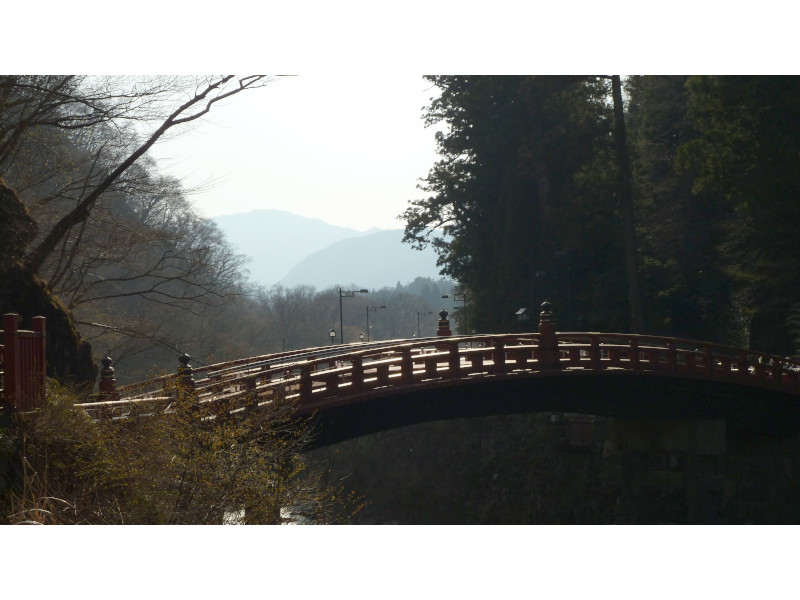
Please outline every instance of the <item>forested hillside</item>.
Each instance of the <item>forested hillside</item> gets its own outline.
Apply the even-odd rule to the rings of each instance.
[[[338,286],[318,291],[307,286],[262,288],[247,279],[245,257],[239,254],[212,221],[199,217],[182,182],[163,175],[146,152],[166,131],[184,126],[213,108],[215,101],[266,84],[270,78],[226,78],[47,76],[1,76],[0,81],[0,177],[6,186],[1,189],[0,311],[20,313],[24,327],[30,327],[30,317],[43,313],[48,319],[48,367],[52,376],[93,386],[99,359],[111,355],[120,382],[128,382],[177,368],[177,357],[186,351],[197,365],[257,354],[329,343],[328,330],[339,327]],[[436,320],[427,313],[443,308],[394,288],[375,298],[366,295],[344,301],[345,340],[356,341],[366,328],[366,306],[390,306],[373,317],[370,324],[376,339],[411,336],[421,324],[432,335]],[[363,288],[364,283],[341,281],[337,285]],[[451,290],[443,282],[439,297]]]
[[[426,123],[448,125],[437,137],[441,159],[430,171],[422,187],[429,196],[412,201],[404,214],[407,243],[436,246],[445,274],[458,281],[467,297],[472,325],[480,332],[512,330],[517,308],[552,300],[561,330],[637,331],[734,343],[786,355],[800,352],[800,231],[797,226],[800,211],[800,81],[797,77],[741,76],[633,76],[622,79],[624,89],[615,94],[616,77],[538,76],[429,76],[442,93],[425,110]]]
[[[175,133],[212,110],[215,103],[270,82],[267,76],[162,77],[0,76],[0,313],[17,312],[26,328],[35,314],[47,317],[47,371],[56,380],[48,383],[46,400],[32,413],[0,409],[0,523],[94,524],[222,523],[232,514],[243,523],[281,523],[292,506],[308,506],[316,514],[344,506],[337,490],[301,473],[306,470],[295,454],[304,447],[305,430],[289,419],[282,423],[279,402],[231,427],[206,427],[207,418],[191,408],[194,397],[176,393],[170,411],[159,419],[133,418],[124,423],[92,420],[77,405],[95,385],[98,358],[109,353],[117,362],[120,382],[144,378],[157,370],[174,371],[176,356],[185,351],[208,360],[237,357],[254,351],[242,333],[265,326],[263,319],[246,322],[258,306],[243,270],[244,263],[213,223],[197,215],[181,182],[162,176],[146,152],[167,133]],[[348,516],[341,513],[331,519],[339,523]]]
[[[631,76],[626,78],[563,76],[429,76],[441,93],[423,112],[427,125],[444,125],[437,137],[441,159],[422,182],[427,197],[412,201],[404,214],[406,242],[436,247],[444,276],[458,282],[457,294],[465,295],[470,328],[481,332],[517,330],[516,311],[548,299],[555,305],[559,329],[641,331],[733,343],[784,354],[797,354],[800,325],[798,201],[800,162],[797,77]],[[338,287],[361,289],[363,281],[343,281],[324,291],[303,286],[260,289],[246,278],[246,262],[211,222],[198,217],[181,182],[163,176],[146,151],[160,136],[211,109],[215,100],[266,83],[266,78],[225,79],[5,76],[0,79],[0,174],[8,191],[4,192],[3,311],[20,311],[26,320],[37,311],[50,311],[52,374],[87,380],[101,355],[113,356],[123,379],[171,367],[176,355],[186,351],[200,364],[244,355],[328,343],[327,331],[340,328]],[[356,340],[369,323],[377,339],[425,334],[435,326],[435,312],[446,307],[461,325],[463,302],[425,300],[399,289],[344,300],[345,340]],[[436,284],[438,296],[451,292],[449,283]],[[368,307],[388,306],[369,315]]]
[[[0,81],[0,176],[12,194],[4,194],[5,206],[21,206],[10,229],[32,222],[15,248],[0,247],[0,309],[21,314],[24,327],[36,313],[48,317],[48,371],[66,381],[92,385],[98,351],[122,359],[156,347],[175,349],[198,335],[209,315],[243,293],[242,258],[234,253],[214,225],[196,215],[180,182],[161,175],[146,153],[164,134],[178,132],[211,110],[216,102],[267,83],[268,77],[208,77],[1,76]]]

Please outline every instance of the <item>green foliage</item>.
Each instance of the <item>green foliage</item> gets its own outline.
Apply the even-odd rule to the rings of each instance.
[[[800,232],[796,226],[800,216],[800,126],[800,78],[768,76],[729,77],[706,76],[690,78],[686,84],[690,95],[689,112],[701,136],[679,149],[680,164],[698,170],[693,186],[696,194],[712,196],[718,204],[725,238],[719,246],[722,265],[730,279],[751,298],[752,324],[750,345],[786,355],[797,350],[796,341],[792,339],[791,315],[800,305]]]
[[[430,196],[412,201],[402,217],[406,222],[405,241],[417,245],[434,244],[445,272],[456,279],[469,296],[471,321],[479,331],[514,330],[516,308],[535,306],[547,296],[556,309],[561,329],[626,330],[629,325],[622,223],[618,194],[618,170],[611,134],[613,126],[607,77],[462,77],[428,77],[442,92],[425,111],[426,123],[448,125],[438,136],[440,159],[420,188]],[[639,276],[649,332],[734,343],[785,354],[798,351],[800,336],[794,316],[800,311],[800,229],[800,146],[799,77],[630,76],[626,79],[627,143],[633,171],[633,202]]]
[[[16,486],[5,494],[4,519],[11,523],[30,522],[61,524],[220,524],[226,516],[244,511],[243,523],[277,524],[285,521],[296,507],[311,507],[307,516],[318,522],[345,522],[360,506],[354,497],[342,495],[338,489],[322,484],[322,474],[309,470],[297,455],[302,448],[307,431],[289,418],[290,404],[279,399],[265,412],[231,416],[222,402],[197,406],[193,396],[175,389],[175,398],[167,407],[145,404],[133,408],[124,420],[92,420],[75,402],[75,395],[58,386],[49,392],[46,406],[34,413],[16,416],[16,435],[21,467]]]
[[[431,194],[427,199],[413,201],[402,216],[406,221],[405,241],[418,245],[432,243],[439,253],[443,272],[459,281],[467,291],[475,318],[472,322],[478,331],[507,330],[516,326],[513,315],[520,306],[536,305],[547,297],[564,308],[570,303],[570,279],[579,277],[592,269],[581,257],[587,256],[585,243],[601,243],[583,238],[583,231],[568,228],[576,222],[593,224],[592,219],[579,217],[580,197],[597,181],[577,176],[595,160],[597,144],[606,145],[609,128],[603,94],[607,84],[601,79],[574,77],[461,77],[441,76],[428,78],[441,89],[441,96],[429,106],[425,120],[430,124],[445,122],[448,132],[437,134],[441,160],[432,168],[421,189]],[[576,320],[579,306],[593,322],[604,318],[575,296]],[[598,231],[608,231],[607,213],[600,220]],[[591,205],[594,216],[601,214]]]
[[[629,105],[629,141],[633,159],[641,266],[649,323],[653,332],[676,336],[732,342],[739,337],[732,327],[731,284],[720,263],[719,245],[725,240],[719,201],[711,194],[692,194],[692,187],[697,171],[690,169],[677,169],[675,163],[680,149],[696,140],[700,134],[693,126],[688,111],[689,94],[685,87],[686,76],[639,76],[628,79]]]

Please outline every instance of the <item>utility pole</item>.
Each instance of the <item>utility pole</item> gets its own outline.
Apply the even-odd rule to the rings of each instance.
[[[358,293],[367,293],[370,291],[366,289],[354,290],[342,290],[342,288],[339,288],[340,312],[340,343],[344,343],[343,315],[342,302],[342,297],[354,297]]]

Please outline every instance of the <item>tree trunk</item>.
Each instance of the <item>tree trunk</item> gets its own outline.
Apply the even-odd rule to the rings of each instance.
[[[640,333],[644,331],[644,324],[641,294],[639,284],[633,209],[630,161],[628,155],[620,75],[611,76],[615,121],[614,136],[617,156],[619,184],[619,199],[623,222],[629,302],[631,314],[631,327],[633,333]]]

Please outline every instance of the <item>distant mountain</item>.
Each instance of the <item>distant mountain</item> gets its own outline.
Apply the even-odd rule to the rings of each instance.
[[[212,219],[220,228],[232,244],[242,253],[251,257],[252,261],[248,266],[252,280],[267,287],[281,280],[296,264],[309,255],[343,239],[366,235],[354,229],[331,225],[320,220],[298,216],[285,211],[268,209],[261,209],[243,213],[218,216]]]
[[[308,256],[299,262],[279,283],[289,287],[304,284],[322,288],[337,284],[347,286],[352,284],[372,289],[409,283],[417,277],[439,278],[435,252],[429,247],[423,251],[414,250],[408,245],[402,243],[403,230],[384,230],[338,241],[327,247]]]

